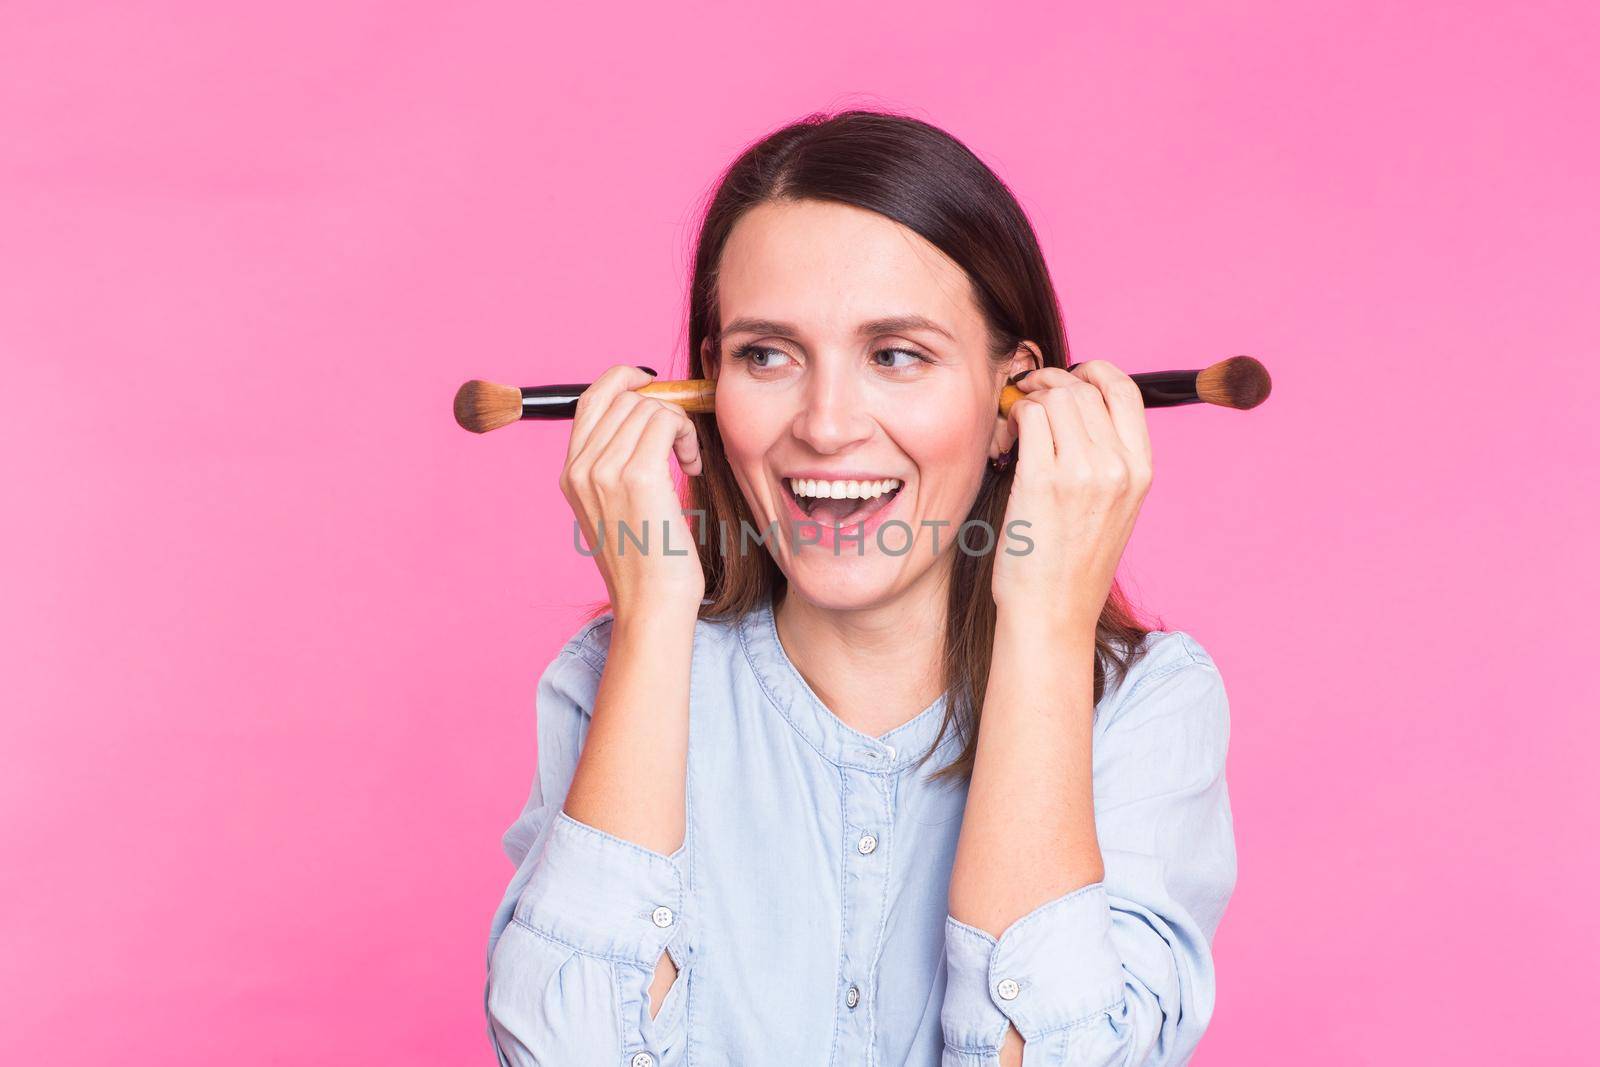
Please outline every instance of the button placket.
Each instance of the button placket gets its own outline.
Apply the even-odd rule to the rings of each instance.
[[[862,747],[858,764],[842,767],[844,825],[841,834],[844,897],[842,903],[844,921],[839,993],[845,1024],[838,1027],[834,1063],[870,1063],[877,1019],[873,998],[886,908],[886,883],[889,876],[888,847],[893,828],[894,775],[885,773],[885,749]]]

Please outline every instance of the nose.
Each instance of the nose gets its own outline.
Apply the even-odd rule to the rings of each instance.
[[[803,407],[794,420],[792,431],[796,437],[820,454],[838,453],[871,437],[874,426],[858,376],[827,365],[833,361],[817,360],[818,367],[809,375],[804,392]]]

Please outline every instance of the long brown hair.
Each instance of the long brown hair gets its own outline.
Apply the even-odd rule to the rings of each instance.
[[[1007,186],[952,135],[918,119],[882,112],[847,109],[830,117],[818,112],[782,128],[747,148],[726,170],[711,195],[696,242],[688,315],[689,373],[693,378],[714,377],[718,367],[705,365],[701,350],[719,334],[717,276],[724,245],[743,213],[764,202],[792,200],[832,201],[873,211],[908,227],[945,253],[966,272],[988,327],[992,357],[998,366],[1008,361],[1023,338],[1036,342],[1048,366],[1068,366],[1068,348],[1056,294],[1032,228]],[[948,592],[948,627],[943,663],[947,710],[938,736],[919,762],[925,761],[953,729],[963,737],[962,754],[931,777],[970,779],[995,633],[996,607],[990,594],[993,554],[955,552]],[[709,602],[701,606],[701,618],[736,618],[771,599],[775,605],[786,590],[786,579],[769,552],[723,552],[719,536],[698,537]],[[703,456],[703,475],[688,481],[687,506],[704,513],[702,530],[741,530],[741,521],[757,526],[729,466],[714,415],[695,415]],[[1093,695],[1097,704],[1105,689],[1108,668],[1125,673],[1150,629],[1142,626],[1116,583],[1097,621]],[[990,465],[968,517],[1001,530],[1014,467],[998,470]]]

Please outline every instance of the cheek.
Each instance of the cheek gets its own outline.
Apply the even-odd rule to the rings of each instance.
[[[982,475],[992,431],[992,421],[986,412],[969,407],[957,413],[931,405],[926,408],[897,412],[891,433],[898,445],[916,465],[921,483],[921,495],[927,504],[941,510],[962,510],[976,493]]]
[[[745,392],[731,386],[718,389],[716,405],[717,424],[730,464],[742,473],[759,465],[781,435],[780,428],[786,424],[785,416],[770,399],[765,401],[759,394]]]
[[[894,438],[921,469],[924,477],[931,477],[945,469],[963,470],[972,465],[975,458],[986,457],[993,424],[985,409],[981,411],[969,404],[959,405],[906,405],[894,412],[892,420],[886,423]]]

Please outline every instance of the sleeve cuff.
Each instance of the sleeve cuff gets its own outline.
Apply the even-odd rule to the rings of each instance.
[[[532,929],[587,955],[634,964],[652,971],[681,925],[685,885],[678,859],[683,850],[668,857],[572,818],[560,809],[513,914],[515,919]]]
[[[1105,883],[1101,880],[1044,903],[1011,924],[999,938],[946,915],[947,990],[940,1018],[947,1047],[974,1052],[998,1050],[1008,1021],[1026,1042],[1115,1010],[1124,1000],[1123,965],[1111,937],[1112,921]]]

